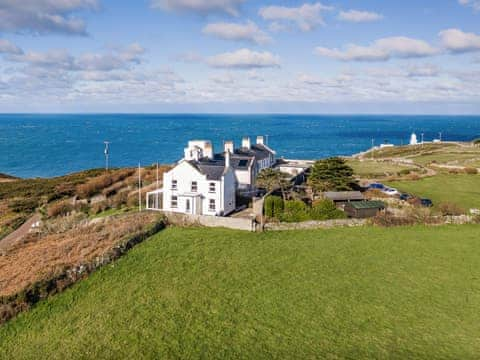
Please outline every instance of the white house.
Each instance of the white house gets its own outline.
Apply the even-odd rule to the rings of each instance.
[[[263,137],[258,136],[256,144],[252,145],[248,137],[243,138],[241,148],[235,150],[233,141],[225,142],[223,152],[215,155],[210,141],[201,140],[189,141],[188,147],[184,149],[184,156],[173,169],[163,175],[163,188],[147,193],[147,208],[149,209],[200,215],[225,216],[234,211],[236,207],[235,200],[237,189],[249,190],[254,188],[256,176],[262,169],[273,166],[275,162],[275,152],[264,144]]]

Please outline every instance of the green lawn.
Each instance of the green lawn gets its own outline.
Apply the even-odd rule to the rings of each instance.
[[[388,175],[394,175],[398,173],[403,170],[415,170],[415,166],[411,166],[396,164],[389,162],[369,160],[365,160],[361,161],[354,159],[348,159],[347,164],[353,169],[355,174],[363,178],[373,178],[382,177]]]
[[[435,176],[426,178],[416,181],[401,181],[388,183],[388,185],[396,188],[404,192],[407,192],[422,197],[431,198],[436,205],[442,202],[453,202],[467,210],[471,208],[480,208],[480,175],[467,175],[439,174]]]
[[[480,352],[480,258],[479,225],[458,227],[364,228],[255,234],[219,229],[168,229],[135,248],[113,265],[106,267],[62,294],[54,297],[0,328],[0,358],[5,359],[84,359],[193,358],[282,358],[339,358],[362,359],[380,358],[469,359],[477,357]]]

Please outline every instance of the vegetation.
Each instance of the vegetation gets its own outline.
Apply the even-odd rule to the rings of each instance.
[[[478,226],[414,227],[385,229],[372,227],[256,234],[218,229],[190,228],[170,228],[136,247],[114,264],[103,268],[72,288],[42,303],[0,328],[0,359],[53,358],[343,358],[359,359],[388,358],[445,359],[449,358],[468,359],[477,357],[480,347],[477,337],[480,332],[479,261]]]
[[[474,175],[456,174],[438,174],[438,175],[414,181],[405,181],[389,182],[388,185],[399,189],[400,191],[405,192],[425,198],[430,198],[434,203],[437,209],[440,203],[453,203],[461,207],[465,212],[472,208],[480,208],[480,176]]]
[[[264,213],[267,218],[274,219],[284,222],[299,222],[311,220],[321,220],[338,219],[347,218],[344,212],[337,209],[332,201],[328,200],[319,200],[315,202],[310,206],[299,200],[284,200],[277,196],[268,196],[265,198],[264,209]]]
[[[397,164],[389,161],[378,161],[367,159],[361,161],[357,159],[347,159],[347,164],[354,170],[354,174],[362,178],[367,179],[371,179],[380,178],[388,176],[400,176],[409,174],[419,170],[414,166],[405,165],[401,164]]]
[[[265,189],[268,193],[275,190],[280,190],[282,194],[283,199],[286,199],[285,190],[290,186],[290,176],[289,174],[278,171],[271,168],[267,168],[262,170],[258,175],[256,181],[256,186],[261,189]]]
[[[311,172],[308,177],[308,183],[312,190],[316,193],[327,191],[338,191],[351,190],[351,186],[355,181],[353,177],[353,169],[348,165],[344,159],[337,157],[330,158],[316,161],[311,170]]]

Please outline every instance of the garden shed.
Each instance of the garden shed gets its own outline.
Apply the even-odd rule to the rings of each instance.
[[[346,213],[349,217],[356,218],[368,218],[376,216],[379,212],[385,210],[386,206],[384,202],[380,201],[358,201],[352,202],[346,204],[344,209]]]

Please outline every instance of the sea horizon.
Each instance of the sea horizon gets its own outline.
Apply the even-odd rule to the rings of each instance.
[[[225,140],[233,140],[238,145],[242,137],[264,135],[268,138],[269,144],[277,153],[279,157],[313,160],[330,156],[348,156],[369,149],[374,144],[388,143],[399,145],[408,143],[411,133],[416,132],[419,137],[424,132],[425,142],[438,138],[442,131],[444,141],[469,141],[480,137],[480,115],[452,115],[342,114],[289,114],[154,113],[0,113],[0,172],[24,178],[61,176],[65,174],[104,166],[104,141],[110,141],[110,159],[112,167],[128,167],[155,163],[170,164],[180,159],[188,140],[197,139],[212,140],[215,152],[221,152]]]

